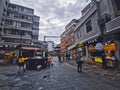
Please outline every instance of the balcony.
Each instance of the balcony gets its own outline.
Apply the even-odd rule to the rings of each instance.
[[[40,33],[36,32],[32,32],[32,35],[38,35]]]
[[[21,35],[8,34],[3,34],[3,36],[1,37],[13,38],[21,39]],[[22,38],[25,39],[31,39],[31,36],[29,35],[22,35]]]
[[[33,25],[33,29],[39,29],[39,26],[37,26]]]
[[[16,18],[11,16],[6,16],[6,19],[17,21],[29,23],[31,23],[32,25],[33,21],[31,20],[24,19],[20,18]]]
[[[113,19],[104,25],[106,25],[106,32],[118,31],[116,30],[120,29],[120,16],[118,17],[117,17]]]
[[[34,13],[33,9],[29,11],[25,11],[19,10],[16,8],[14,8],[8,7],[8,11],[13,12],[18,12],[22,14],[31,15],[32,17]]]
[[[29,27],[28,28],[16,26],[7,24],[6,23],[4,27],[7,28],[16,29],[26,31],[32,31],[32,29],[33,28]]]

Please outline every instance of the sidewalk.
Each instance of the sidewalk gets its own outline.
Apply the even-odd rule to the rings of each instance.
[[[93,73],[99,75],[104,76],[110,79],[114,80],[118,80],[119,79],[120,81],[120,65],[118,68],[114,69],[108,68],[110,69],[102,69],[101,64],[93,64],[85,62],[83,65],[83,73],[84,71],[88,73]],[[66,61],[66,63],[68,63],[72,65],[77,67],[77,65],[75,61],[73,60],[69,61]]]

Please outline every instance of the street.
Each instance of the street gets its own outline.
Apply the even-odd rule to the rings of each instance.
[[[13,67],[12,65],[8,66],[0,66],[0,90],[119,90],[120,88],[120,87],[119,83],[120,79],[116,79],[112,80],[113,79],[108,78],[108,76],[103,76],[96,73],[93,73],[92,70],[90,71],[84,68],[83,66],[83,71],[82,73],[78,73],[77,71],[77,67],[64,62],[63,63],[59,63],[57,59],[53,61],[54,65],[45,69],[35,71],[33,70],[29,71],[28,69],[26,72],[22,72],[19,76],[17,73],[18,68],[15,64]]]

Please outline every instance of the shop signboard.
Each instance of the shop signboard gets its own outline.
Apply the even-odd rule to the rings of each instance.
[[[115,43],[110,43],[112,44],[108,44],[104,45],[104,49],[105,51],[112,50],[116,50],[116,46]]]
[[[93,45],[89,45],[88,50],[91,51],[95,50],[95,47]]]
[[[2,49],[7,50],[13,50],[17,49],[17,45],[3,45],[4,48]],[[1,49],[1,48],[0,47],[0,49]]]
[[[5,49],[4,45],[0,45],[0,50],[4,50]]]
[[[95,57],[95,62],[98,63],[102,63],[102,59],[99,57]]]
[[[81,42],[77,45],[77,47],[81,47],[85,45],[83,44],[85,43]]]
[[[103,49],[103,44],[101,43],[97,43],[95,47],[96,50],[98,50],[102,51]]]

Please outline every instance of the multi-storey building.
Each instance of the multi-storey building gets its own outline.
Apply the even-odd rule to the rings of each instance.
[[[83,51],[87,56],[88,58],[90,55],[90,53],[95,51],[95,46],[98,41],[99,37],[100,35],[101,37],[100,27],[99,29],[98,22],[98,13],[97,6],[97,2],[95,2],[95,0],[91,1],[82,11],[82,16],[79,20],[79,22],[75,29],[76,37],[77,50]]]
[[[60,55],[60,44],[57,44],[54,48],[54,55]]]
[[[54,46],[55,48],[54,44],[55,45],[53,41],[47,41],[47,46],[48,52],[54,51]]]
[[[120,59],[120,36],[119,38],[120,34],[120,1],[118,0],[100,0],[100,3],[98,4],[99,8],[99,20],[98,18],[99,25],[101,29],[102,32],[103,30],[103,34],[104,38],[103,36],[105,47],[105,51],[109,54],[106,54],[110,57],[112,55],[116,56],[118,59],[119,61]]]
[[[100,52],[98,52],[98,48],[102,50],[103,48],[104,50],[107,58],[110,59],[110,56],[113,55],[117,57],[119,61],[120,57],[120,39],[119,37],[120,33],[119,28],[120,30],[120,5],[119,7],[120,1],[118,0],[91,0],[91,1],[82,11],[82,16],[79,20],[79,22],[75,28],[75,32],[74,30],[75,36],[75,43],[73,43],[71,48],[76,48],[76,50],[81,51],[82,51],[87,54],[85,55],[88,57],[92,57],[93,60],[97,61],[96,56],[99,56]],[[66,40],[67,36],[66,34],[65,34],[61,41],[65,41],[64,40],[64,37]],[[102,46],[97,46],[101,41]],[[69,48],[71,47],[67,46],[63,48]],[[61,44],[62,46],[64,45],[63,42],[60,42],[63,44]],[[61,36],[63,36],[62,34]]]
[[[9,3],[9,0],[0,0],[0,43],[1,41],[2,36],[1,38],[2,34],[2,32],[5,19],[4,15],[5,16],[6,15],[7,7]]]
[[[66,31],[62,33],[60,37],[61,37],[61,41],[60,48],[61,53],[64,54],[66,51]]]
[[[72,49],[73,45],[72,47],[71,45],[75,44],[75,36],[74,31],[76,24],[77,26],[78,20],[74,19],[67,25],[66,26],[65,28],[67,33],[66,34],[66,47],[69,47],[67,48],[68,50]]]
[[[0,29],[1,36],[0,34],[1,42],[3,43],[0,43],[1,47],[0,49],[4,51],[4,56],[7,56],[3,58],[7,58],[6,60],[4,59],[6,63],[7,62],[10,62],[10,60],[8,60],[8,58],[10,59],[11,56],[17,54],[17,56],[21,56],[22,54],[23,53],[27,55],[34,54],[33,51],[39,50],[40,52],[40,47],[43,47],[40,45],[42,45],[38,39],[39,33],[39,17],[35,15],[34,14],[34,10],[31,8],[26,7],[19,5],[18,5],[11,3],[7,3],[8,0],[2,1],[4,0],[0,1],[3,3],[2,5],[1,7],[1,3],[0,4],[1,8],[2,7],[2,11],[3,13],[1,14],[1,11],[0,14],[0,18],[2,18],[2,21],[4,21],[3,26],[2,24],[2,29]],[[3,17],[1,17],[2,14],[3,16],[4,14],[4,20],[3,18]],[[5,8],[3,8],[4,5]],[[29,51],[29,52],[26,51],[30,50]],[[6,10],[6,13],[3,12],[5,12]],[[6,8],[5,6],[6,4]]]
[[[75,43],[75,36],[74,29],[78,22],[78,20],[74,19],[72,20],[70,20],[72,21],[65,26],[65,30],[61,35],[61,46],[60,44],[61,48],[61,54],[63,55],[72,54],[75,52],[73,50],[74,46],[73,46]]]
[[[97,5],[95,1],[91,1],[82,11],[82,17],[78,20],[76,20],[72,19],[77,22],[74,22],[72,21],[65,27],[66,31],[65,29],[65,34],[61,41],[61,43],[64,45],[62,45],[66,50],[66,51],[68,50],[73,52],[71,53],[77,53],[75,52],[79,50],[84,52],[88,57],[89,50],[88,52],[89,45],[91,46],[92,44],[94,48],[95,47],[95,43],[96,45],[98,39],[101,34],[98,24],[98,18]],[[64,44],[65,41],[65,46]],[[62,47],[61,48],[62,50]]]
[[[32,30],[33,20],[34,10],[30,8],[25,7],[18,5],[10,3],[8,6],[7,13],[5,21],[4,28],[3,32],[2,41],[6,42],[15,43],[19,43],[30,44],[32,39]]]
[[[2,35],[3,33],[2,32],[4,28],[3,27],[5,19],[6,11],[7,11],[7,7],[9,3],[9,0],[0,0],[0,49],[3,48],[2,45]],[[4,56],[4,51],[0,50],[0,62],[4,61],[2,60]]]
[[[38,43],[38,39],[39,35],[38,36],[39,32],[39,20],[40,18],[38,16],[34,15],[33,17],[33,21],[32,34],[32,41],[35,45],[36,44]]]

